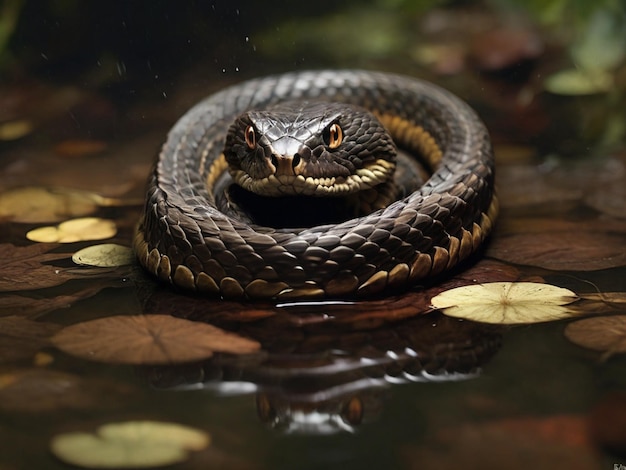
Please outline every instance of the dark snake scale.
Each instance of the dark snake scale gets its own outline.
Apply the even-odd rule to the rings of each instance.
[[[368,71],[332,70],[297,72],[246,81],[209,96],[186,113],[171,129],[149,181],[145,209],[133,243],[140,263],[153,275],[182,289],[233,298],[289,300],[327,298],[357,298],[401,291],[449,270],[478,249],[491,230],[499,207],[494,192],[494,158],[486,128],[471,108],[456,96],[430,83],[403,76]],[[398,148],[420,157],[433,173],[419,189],[371,213],[339,223],[300,228],[275,228],[256,225],[232,211],[224,211],[216,201],[215,187],[228,169],[225,145],[228,131],[241,114],[299,100],[315,103],[321,101],[359,106],[371,112],[389,133]],[[288,166],[274,158],[275,170],[286,174],[307,163],[299,158]],[[365,181],[372,171],[384,171],[387,163],[377,160],[364,170],[356,178]],[[267,180],[266,169],[254,169]],[[311,180],[322,185],[325,177]],[[237,182],[237,170],[229,170]],[[369,139],[372,145],[381,139]],[[320,158],[331,159],[325,152]]]

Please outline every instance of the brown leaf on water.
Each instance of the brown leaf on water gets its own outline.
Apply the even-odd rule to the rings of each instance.
[[[626,353],[626,315],[613,315],[609,316],[592,317],[576,321],[568,324],[564,331],[564,335],[573,343],[582,347],[602,352],[602,360],[606,360],[613,355]]]
[[[7,243],[0,245],[0,257],[3,263],[0,279],[0,291],[19,291],[52,287],[62,284],[71,279],[79,278],[83,276],[55,266],[43,263],[51,261],[69,258],[69,254],[48,252],[59,245],[42,243],[22,247]]]
[[[132,392],[132,387],[99,379],[86,379],[76,375],[63,372],[45,369],[26,369],[9,372],[0,375],[0,408],[3,412],[24,413],[54,412],[60,409],[90,409],[111,408],[126,403]]]
[[[569,188],[554,184],[539,167],[523,165],[509,165],[499,169],[498,178],[499,199],[502,208],[516,208],[529,206],[536,207],[538,211],[553,213],[556,208],[570,207],[583,197],[583,192],[579,187]]]
[[[111,363],[136,364],[168,364],[201,360],[211,357],[215,351],[236,354],[252,353],[260,349],[259,343],[225,331],[205,323],[195,322],[165,315],[135,315],[133,316],[113,316],[76,324],[67,327],[53,337],[53,344],[64,352],[87,359]]]
[[[0,317],[7,316],[24,316],[31,319],[36,318],[46,313],[61,309],[70,307],[73,303],[93,296],[106,287],[114,287],[118,285],[115,281],[109,283],[99,278],[100,282],[94,283],[71,293],[67,295],[55,295],[51,297],[35,297],[31,295],[25,295],[0,293]]]
[[[610,216],[623,219],[626,218],[626,185],[622,179],[598,188],[586,197],[585,201],[588,205],[601,212]]]
[[[33,357],[39,350],[50,344],[50,337],[61,328],[56,324],[32,321],[20,316],[8,316],[0,318],[0,362],[6,362],[29,358]]]
[[[590,271],[611,268],[626,265],[626,252],[624,248],[625,234],[578,231],[574,232],[522,233],[498,237],[494,237],[487,250],[488,255],[501,260],[516,264],[536,266],[551,270],[574,271]]]

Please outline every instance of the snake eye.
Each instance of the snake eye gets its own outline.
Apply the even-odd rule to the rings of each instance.
[[[343,132],[341,128],[338,123],[333,123],[328,129],[325,138],[326,142],[330,149],[336,149],[342,143],[343,137]]]
[[[245,130],[244,137],[245,137],[245,141],[249,149],[253,150],[256,146],[256,137],[254,128],[250,125],[248,125]]]

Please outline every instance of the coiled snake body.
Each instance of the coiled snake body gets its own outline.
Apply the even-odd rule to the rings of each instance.
[[[423,279],[440,274],[475,252],[489,233],[498,208],[494,190],[494,161],[487,130],[471,108],[460,99],[432,84],[411,78],[378,72],[330,70],[298,72],[247,81],[213,94],[189,110],[171,129],[150,178],[145,209],[133,243],[141,264],[155,276],[186,290],[211,293],[226,298],[258,298],[291,299],[368,296],[405,289]],[[233,157],[225,157],[225,143],[237,122],[244,127],[240,134],[251,149],[256,148],[258,135],[246,134],[255,130],[240,114],[298,100],[315,103],[322,101],[360,106],[374,114],[400,148],[420,156],[433,171],[429,179],[416,191],[371,213],[337,223],[301,228],[278,228],[256,225],[233,211],[223,211],[216,202],[215,186]],[[300,155],[288,160],[255,150],[264,165],[247,164],[256,180],[272,181],[309,189],[340,182],[345,187],[355,180],[364,183],[394,168],[381,159],[357,159],[336,168],[357,175],[332,178],[322,175],[302,176],[300,167],[307,164]],[[305,157],[336,163],[332,145],[341,142],[342,129],[331,129],[332,119],[319,132],[336,132],[320,144],[323,155],[310,152]],[[230,172],[237,182],[251,179],[232,167]],[[368,139],[360,148],[379,142],[382,138]],[[309,164],[310,172],[322,167]]]

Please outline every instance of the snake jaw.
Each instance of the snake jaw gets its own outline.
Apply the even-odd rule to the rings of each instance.
[[[300,175],[278,174],[272,174],[263,178],[252,178],[246,171],[230,169],[231,176],[235,183],[247,190],[265,196],[278,196],[293,195],[316,196],[342,196],[365,190],[370,189],[389,180],[393,175],[395,168],[395,163],[384,159],[378,159],[372,164],[356,170],[355,174],[344,177],[325,177],[317,178]]]

